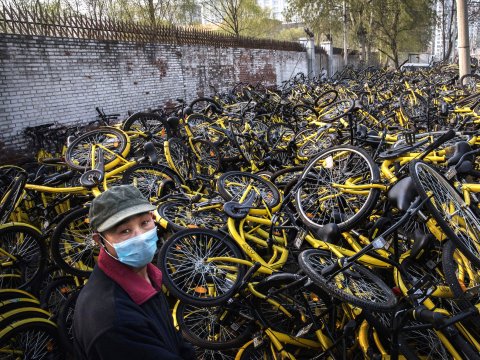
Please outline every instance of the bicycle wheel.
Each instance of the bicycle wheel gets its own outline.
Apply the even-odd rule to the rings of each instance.
[[[471,308],[472,305],[480,304],[480,298],[477,290],[480,286],[480,267],[476,266],[463,255],[456,247],[452,241],[448,241],[443,245],[442,260],[443,271],[447,282],[455,297],[460,308],[465,309]]]
[[[332,122],[345,116],[350,112],[351,112],[354,106],[354,100],[340,100],[335,102],[334,102],[327,106],[323,108],[319,114],[320,120],[324,122]]]
[[[191,141],[190,146],[195,156],[197,173],[206,176],[212,176],[219,171],[220,167],[220,155],[219,151],[215,145],[209,141],[199,139]]]
[[[206,116],[198,113],[193,113],[187,117],[186,122],[186,127],[194,138],[200,138],[208,140],[217,141],[217,138],[212,138],[213,133],[211,133],[210,129],[214,122],[213,120]]]
[[[369,185],[378,183],[380,179],[380,173],[377,166],[366,151],[357,147],[344,145],[325,150],[312,159],[305,169],[300,179],[301,184],[295,195],[295,205],[302,220],[307,226],[318,229],[329,223],[336,223],[342,232],[351,229],[368,216],[375,206],[380,194],[380,189],[369,188]],[[356,190],[348,187],[366,185],[365,189]]]
[[[236,289],[245,272],[245,266],[233,262],[220,260],[208,261],[209,258],[218,257],[243,259],[243,253],[229,236],[222,233],[204,229],[183,230],[175,234],[167,240],[160,250],[158,258],[158,266],[162,271],[165,284],[172,294],[177,298],[186,303],[199,306],[208,305],[212,306],[220,304],[229,299]]]
[[[4,189],[3,193],[0,198],[0,224],[6,223],[9,219],[11,214],[16,208],[21,197],[27,180],[27,174],[24,172],[18,174],[8,186]]]
[[[283,123],[275,123],[270,125],[267,131],[267,140],[268,144],[274,148],[286,148],[289,144],[295,137],[295,133],[291,126],[287,124]]]
[[[171,136],[171,130],[167,123],[162,118],[160,115],[153,113],[144,113],[140,112],[132,115],[123,123],[122,129],[125,131],[133,131],[142,133],[146,135],[149,140],[156,144],[161,144]]]
[[[243,195],[248,185],[251,184],[253,188],[252,190],[260,196],[252,205],[252,209],[264,209],[266,205],[269,209],[273,209],[279,205],[281,201],[281,196],[277,188],[270,182],[260,176],[249,173],[237,171],[232,171],[222,174],[217,181],[217,188],[221,196],[227,201],[239,201]]]
[[[395,295],[390,288],[376,275],[365,267],[356,263],[347,269],[330,279],[321,274],[323,269],[338,262],[339,258],[333,253],[321,250],[313,249],[309,249],[300,253],[298,260],[301,268],[311,279],[314,283],[327,293],[336,298],[368,310],[377,311],[387,311],[391,310],[396,306],[397,302]]]
[[[409,120],[413,122],[413,125],[418,122],[426,121],[428,113],[428,105],[426,100],[421,96],[417,94],[407,91],[400,95],[399,101],[401,110]]]
[[[480,266],[480,221],[472,209],[467,206],[462,197],[452,185],[437,171],[430,165],[421,161],[414,161],[409,164],[410,174],[417,190],[422,199],[428,199],[426,206],[440,227],[451,241],[453,241],[462,253],[477,266]]]
[[[6,190],[19,174],[25,173],[25,169],[21,167],[13,165],[0,165],[0,197],[4,197]],[[34,162],[34,172],[38,168],[38,164]]]
[[[3,359],[44,359],[60,360],[65,359],[65,355],[61,350],[59,344],[57,327],[54,323],[46,319],[37,318],[18,321],[11,324],[4,328],[0,333],[0,353]]]
[[[191,179],[194,174],[193,171],[194,171],[192,162],[189,156],[189,152],[187,147],[180,138],[172,138],[165,142],[165,152],[167,160],[168,165],[177,173],[182,180],[182,184],[186,179]]]
[[[77,288],[76,286],[75,279],[71,276],[65,276],[58,278],[54,279],[45,289],[40,298],[42,308],[48,310],[53,316],[57,315],[61,307],[65,302],[70,294]]]
[[[196,208],[195,204],[191,204],[187,201],[179,201],[168,201],[163,203],[158,206],[157,211],[160,217],[166,221],[167,221],[169,229],[176,232],[190,228],[207,228],[213,230],[217,230],[225,227],[228,217],[220,208],[210,208],[204,209],[200,208]]]
[[[275,350],[274,350],[273,346],[269,340],[268,337],[264,336],[261,344],[257,345],[252,341],[242,347],[237,354],[236,359],[241,360],[273,360],[280,359],[283,357],[277,356],[280,354],[275,354]]]
[[[192,110],[193,113],[201,113],[207,115],[219,114],[222,113],[223,109],[221,105],[218,102],[211,98],[207,97],[201,97],[192,101],[189,105],[189,106]]]
[[[121,160],[116,156],[126,157],[130,149],[130,142],[129,138],[123,131],[113,128],[100,128],[81,135],[74,140],[67,149],[65,155],[65,161],[70,168],[77,170],[82,171],[91,169],[92,153],[91,155],[93,144],[104,149],[104,157],[105,171],[113,168]]]
[[[81,289],[77,289],[70,293],[68,297],[62,306],[59,312],[57,321],[58,327],[59,339],[63,349],[65,349],[69,354],[73,354],[74,349],[73,344],[74,337],[73,332],[73,322],[76,303]]]
[[[304,122],[308,122],[313,120],[317,120],[319,113],[313,107],[306,105],[298,104],[300,105],[295,105],[292,110],[293,116],[297,124]]]
[[[480,90],[480,75],[474,74],[466,74],[461,77],[460,82],[462,87],[466,94],[474,94],[479,92]]]
[[[184,337],[192,344],[204,348],[214,350],[225,350],[240,347],[251,335],[254,328],[254,323],[227,307],[219,306],[208,307],[191,305],[180,302],[176,310],[176,319]]]
[[[95,260],[99,252],[99,247],[92,238],[92,232],[90,228],[88,214],[89,208],[81,208],[70,213],[59,222],[51,238],[51,252],[53,259],[58,266],[68,273],[74,275],[88,278],[95,264]]]
[[[10,285],[16,285],[17,288],[24,289],[30,287],[38,280],[42,273],[47,259],[47,251],[45,242],[40,231],[32,226],[25,224],[19,225],[19,223],[11,223],[0,226],[0,289]]]
[[[152,200],[161,196],[162,185],[164,180],[170,179],[174,181],[176,187],[180,187],[183,183],[180,177],[171,169],[162,165],[149,165],[138,164],[128,169],[123,175],[122,180],[122,184],[131,184],[138,188],[145,197]]]
[[[0,302],[7,300],[18,298],[29,298],[35,300],[37,299],[34,295],[28,292],[22,290],[11,288],[0,289]]]
[[[33,306],[26,305],[25,307],[21,307],[10,311],[5,311],[0,307],[1,314],[0,321],[0,330],[15,322],[29,319],[34,318],[51,319],[52,314],[47,311],[41,309]]]
[[[299,144],[297,152],[298,157],[303,160],[308,160],[312,157],[318,154],[320,151],[331,148],[338,144],[336,136],[328,131],[328,127],[323,127],[324,130],[320,129],[307,129],[303,131],[309,133],[301,135],[304,139],[298,138]]]
[[[337,100],[338,94],[336,90],[327,90],[318,96],[315,101],[315,107],[318,108],[323,108],[329,105]]]
[[[164,161],[163,145],[166,140],[172,136],[172,130],[166,121],[160,115],[153,113],[135,113],[128,118],[122,125],[122,129],[129,135],[131,144],[131,152],[135,156],[142,156],[144,151],[143,148],[145,142],[149,141],[153,143],[160,163]]]
[[[285,190],[285,187],[293,180],[298,178],[303,172],[305,166],[295,166],[279,170],[273,173],[269,180],[276,186],[280,189]]]

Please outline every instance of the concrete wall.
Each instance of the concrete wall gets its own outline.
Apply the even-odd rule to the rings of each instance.
[[[189,100],[212,93],[210,85],[215,86],[220,91],[228,89],[238,82],[252,82],[263,81],[265,85],[279,84],[300,72],[307,72],[306,53],[302,52],[238,48],[205,47],[193,45],[140,44],[136,43],[0,34],[0,146],[4,155],[7,150],[27,147],[21,131],[26,127],[56,121],[60,123],[82,123],[94,120],[96,115],[95,106],[103,107],[106,113],[120,113],[124,118],[129,110],[134,112],[160,106],[177,98]]]

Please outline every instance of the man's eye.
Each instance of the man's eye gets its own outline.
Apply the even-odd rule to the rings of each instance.
[[[127,234],[131,231],[129,229],[125,229],[120,231],[122,232],[120,233],[125,234]]]
[[[142,224],[144,225],[149,224],[151,220],[144,220]]]

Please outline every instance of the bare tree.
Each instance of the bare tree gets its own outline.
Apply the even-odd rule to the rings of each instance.
[[[250,24],[249,20],[262,14],[260,7],[256,4],[255,0],[207,0],[202,2],[203,13],[206,21],[217,26],[226,32],[236,36],[240,36],[242,32],[248,29]]]

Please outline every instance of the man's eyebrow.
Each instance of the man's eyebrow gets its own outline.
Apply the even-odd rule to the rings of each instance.
[[[149,214],[149,212],[145,212],[143,213],[137,214],[129,217],[123,220],[116,225],[111,229],[114,231],[118,229],[118,227],[119,227],[123,225],[129,221],[135,218],[143,216]]]

